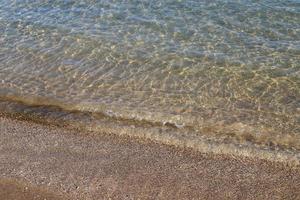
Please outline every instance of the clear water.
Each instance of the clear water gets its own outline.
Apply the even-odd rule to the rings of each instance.
[[[91,113],[100,113],[112,118],[165,125],[171,125],[180,129],[187,129],[200,137],[204,135],[238,141],[249,141],[259,145],[274,145],[300,150],[300,0],[294,0],[164,0],[127,0],[64,0],[0,0],[0,98],[13,101],[17,100],[26,104],[50,106],[55,105],[66,110],[87,111]]]

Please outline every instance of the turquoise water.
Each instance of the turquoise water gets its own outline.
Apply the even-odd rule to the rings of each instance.
[[[0,98],[32,105],[57,106],[65,110],[95,113],[99,113],[113,119],[124,120],[153,124],[170,125],[183,130],[187,129],[199,137],[204,135],[243,142],[250,142],[260,145],[271,146],[275,145],[300,150],[300,0],[267,1],[241,0],[167,0],[163,1],[143,0],[139,1],[77,0],[60,1],[56,0],[26,0],[18,1],[0,0]]]

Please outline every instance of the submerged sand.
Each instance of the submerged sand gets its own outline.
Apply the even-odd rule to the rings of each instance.
[[[13,194],[23,194],[25,187],[30,188],[30,195],[20,199],[31,199],[35,196],[49,195],[49,199],[69,198],[74,199],[202,199],[300,199],[300,168],[296,166],[292,167],[282,163],[238,157],[233,157],[229,155],[216,155],[204,154],[186,149],[178,149],[147,141],[138,141],[134,139],[65,129],[0,117],[0,198],[15,199]]]

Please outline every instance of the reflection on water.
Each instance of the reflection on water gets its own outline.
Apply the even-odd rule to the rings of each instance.
[[[56,105],[65,109],[96,112],[121,119],[130,119],[152,123],[171,124],[179,128],[188,127],[198,134],[214,135],[220,137],[224,135],[237,138],[247,135],[247,139],[259,143],[261,137],[265,143],[271,142],[300,150],[300,3],[296,0],[264,1],[244,0],[239,1],[231,0],[168,0],[164,1],[152,0],[116,1],[102,0],[66,0],[12,1],[0,0],[0,97],[41,105]]]

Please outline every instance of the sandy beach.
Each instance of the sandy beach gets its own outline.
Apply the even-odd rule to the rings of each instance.
[[[147,141],[139,141],[129,138],[98,134],[42,125],[8,118],[0,118],[0,199],[7,199],[132,199],[300,199],[300,169],[296,167],[290,167],[282,163],[259,160],[251,160],[240,157],[202,154],[191,150],[176,149],[172,147]]]
[[[0,0],[0,200],[158,200],[224,200],[300,200],[300,0],[223,1],[219,0],[151,0],[127,1],[113,0],[51,0],[10,1]]]

